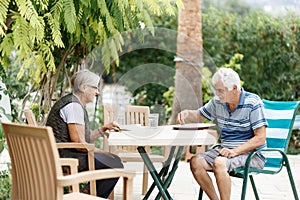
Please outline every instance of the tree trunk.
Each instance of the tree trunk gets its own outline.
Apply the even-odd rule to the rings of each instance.
[[[175,80],[175,90],[173,103],[172,108],[172,115],[170,120],[170,124],[175,124],[176,122],[177,114],[181,111],[185,109],[196,109],[202,106],[202,81],[201,74],[203,58],[202,46],[203,44],[202,36],[201,7],[201,0],[183,0],[184,8],[180,10],[179,9],[178,20],[177,53],[177,58]]]

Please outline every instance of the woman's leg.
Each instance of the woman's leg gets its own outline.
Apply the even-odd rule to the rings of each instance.
[[[100,169],[119,168],[124,168],[123,163],[122,165],[121,159],[117,156],[113,157],[102,154],[95,154],[95,169]],[[110,194],[114,188],[119,178],[114,178],[110,179],[98,180],[96,182],[97,192],[97,196],[104,198],[107,198]]]

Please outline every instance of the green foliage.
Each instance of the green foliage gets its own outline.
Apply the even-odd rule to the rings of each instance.
[[[127,86],[134,97],[133,104],[150,106],[151,112],[156,112],[160,113],[160,124],[166,123],[167,120],[171,114],[172,107],[173,95],[169,88],[174,88],[174,82],[173,78],[175,74],[174,64],[175,64],[173,60],[176,52],[177,21],[177,17],[171,16],[166,14],[164,15],[151,17],[156,28],[154,37],[149,31],[144,31],[142,42],[139,42],[138,36],[132,34],[124,38],[125,43],[123,48],[128,50],[120,56],[120,63],[119,67],[103,75],[104,81],[108,83],[120,82]],[[123,79],[128,73],[130,77]],[[176,29],[173,31],[169,29]]]
[[[11,71],[18,72],[11,79],[4,82],[19,82],[23,85],[23,80],[30,83],[18,87],[23,89],[21,93],[18,97],[21,102],[23,97],[32,97],[33,92],[37,92],[35,98],[28,98],[24,99],[23,106],[27,101],[32,99],[41,106],[40,113],[46,113],[51,105],[52,95],[56,98],[63,94],[68,87],[70,76],[76,71],[86,58],[96,47],[101,46],[97,59],[101,61],[100,66],[104,66],[109,69],[111,62],[118,66],[119,62],[119,54],[122,50],[122,46],[124,43],[122,33],[132,29],[140,29],[140,22],[145,22],[147,28],[153,31],[152,24],[152,14],[159,15],[163,13],[174,14],[177,6],[171,1],[148,0],[136,1],[125,0],[109,1],[102,0],[92,1],[81,0],[77,1],[71,0],[1,0],[0,5],[0,51],[1,55],[0,60],[1,66],[9,76]],[[19,91],[8,85],[11,93],[11,98],[17,95]],[[101,69],[97,69],[97,73],[102,73]],[[17,68],[17,70],[9,68]],[[24,95],[27,90],[28,93]]]
[[[242,17],[248,15],[249,13],[254,11],[258,9],[257,8],[251,7],[246,0],[228,0],[224,1],[216,0],[201,0],[202,5],[202,9],[203,13],[207,14],[210,12],[210,8],[212,8],[213,7],[219,9],[217,10],[221,10],[226,13],[236,13],[237,15]]]
[[[12,184],[10,172],[8,171],[0,171],[0,200],[3,200],[10,199],[11,193],[11,184]]]
[[[246,90],[256,93],[263,98],[275,100],[292,100],[299,99],[299,83],[300,79],[299,50],[298,40],[300,36],[299,28],[300,18],[292,15],[286,18],[275,18],[261,12],[252,13],[245,17],[239,17],[233,13],[224,13],[215,9],[211,8],[208,14],[203,14],[203,28],[204,48],[208,53],[213,61],[209,68],[214,70],[214,66],[221,66],[229,61],[232,55],[238,53],[244,56],[239,73],[244,82],[244,86]]]
[[[203,70],[202,89],[204,103],[211,99],[212,93],[210,82],[211,75],[221,66],[230,67],[238,71],[241,77],[243,87],[247,90],[258,94],[263,98],[278,100],[292,100],[299,99],[299,84],[300,79],[299,54],[299,46],[298,42],[300,38],[299,29],[300,18],[292,15],[284,18],[274,18],[262,12],[255,12],[240,1],[233,0],[228,5],[223,1],[221,7],[211,7],[211,1],[203,7],[202,24],[203,35],[204,59],[205,66]],[[119,77],[133,68],[142,64],[155,62],[165,64],[164,60],[172,60],[171,56],[165,54],[160,52],[155,55],[156,51],[147,50],[143,51],[139,50],[128,54],[122,55],[121,59],[120,66],[116,71],[116,77]],[[136,99],[135,103],[140,104],[145,103],[151,106],[157,102],[163,103],[169,117],[173,98],[172,87],[163,93],[164,97],[162,99],[159,87],[155,84],[150,84],[151,91],[145,86],[140,87],[135,93]],[[161,26],[176,30],[177,28],[176,18],[164,16],[156,18],[154,25],[161,27]],[[230,6],[236,3],[244,5],[242,6]],[[107,77],[107,81],[112,80],[111,77]],[[161,59],[157,59],[158,55],[161,54]],[[203,3],[209,2],[204,0]]]
[[[5,35],[5,31],[7,28],[6,24],[5,23],[6,17],[8,10],[8,8],[10,0],[2,0],[0,3],[0,36],[4,36]]]

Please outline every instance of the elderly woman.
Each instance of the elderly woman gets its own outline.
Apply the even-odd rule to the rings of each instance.
[[[221,199],[230,199],[231,189],[231,183],[229,174],[227,172],[235,168],[245,165],[246,158],[251,151],[255,149],[260,149],[265,146],[266,134],[266,129],[267,123],[263,111],[263,105],[259,96],[245,91],[240,84],[240,79],[237,73],[233,70],[229,68],[222,68],[213,75],[212,80],[214,86],[216,90],[216,97],[212,99],[202,107],[197,110],[184,110],[178,114],[178,121],[183,124],[188,121],[193,122],[201,121],[205,118],[211,121],[216,121],[220,129],[220,136],[222,147],[221,149],[213,150],[194,156],[190,162],[190,167],[194,177],[203,190],[211,200],[219,199],[210,177],[206,170],[213,170]],[[263,168],[265,159],[262,155],[255,155],[251,163],[251,167],[259,168]]]
[[[52,127],[57,142],[70,142],[93,143],[95,140],[104,135],[106,130],[119,130],[118,125],[113,122],[102,126],[96,130],[90,131],[88,114],[86,108],[85,108],[87,104],[93,101],[95,96],[99,95],[99,89],[100,77],[88,70],[81,70],[74,74],[71,81],[73,89],[73,93],[67,95],[58,100],[52,107],[47,119],[46,125]],[[96,148],[95,151],[95,169],[118,168],[123,168],[123,165],[119,157],[115,155]],[[70,158],[75,158],[79,159],[79,171],[84,171],[88,169],[87,153],[79,149],[60,149],[59,152],[61,157]],[[119,179],[98,180],[96,182],[97,192],[97,196],[107,198]],[[87,187],[83,189],[83,192],[88,192],[89,187],[87,184]]]

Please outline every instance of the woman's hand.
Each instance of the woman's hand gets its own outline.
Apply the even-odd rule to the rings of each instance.
[[[107,130],[120,131],[121,129],[118,123],[114,121],[108,124],[103,125],[100,129],[102,133],[105,133]]]

